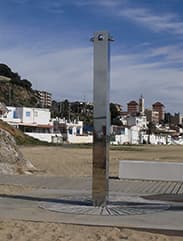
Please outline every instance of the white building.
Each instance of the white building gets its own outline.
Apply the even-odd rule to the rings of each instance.
[[[155,145],[160,144],[158,145],[172,144],[176,143],[177,144],[181,144],[183,143],[182,139],[178,141],[174,141],[173,143],[171,136],[166,134],[153,134],[149,135],[144,133],[140,128],[136,126],[131,126],[133,127],[126,127],[124,128],[124,132],[120,134],[116,134],[114,140],[111,141],[111,144],[117,145],[130,144],[151,144]]]
[[[140,144],[144,144],[145,143],[155,145],[161,145],[172,144],[171,136],[166,134],[153,134],[149,135],[145,134],[141,134],[140,138],[141,140],[140,139]]]
[[[16,107],[7,106],[6,109],[7,107],[7,112],[2,115],[1,118],[3,121],[7,122],[11,125],[15,126],[19,126],[17,125],[21,122],[21,118],[18,118],[17,114],[16,116]]]
[[[124,115],[120,117],[120,120],[123,126],[127,126],[127,115]]]
[[[70,135],[75,136],[79,136],[83,135],[83,121],[69,121],[71,122],[66,122],[66,127],[68,136]]]
[[[51,114],[49,110],[49,109],[36,108],[26,107],[17,107],[7,106],[8,112],[1,116],[1,119],[9,124],[14,126],[15,127],[19,128],[26,134],[42,141],[53,142],[61,142],[62,135],[53,133],[53,124],[51,120]],[[53,139],[57,136],[57,140]]]
[[[91,135],[84,135],[83,132],[83,121],[78,121],[76,120],[72,121],[68,121],[65,119],[61,119],[57,118],[53,120],[54,126],[55,131],[58,132],[62,132],[64,140],[65,140],[69,143],[77,144],[81,143],[85,143],[85,144],[94,142],[93,141],[93,136]]]
[[[8,112],[1,116],[2,120],[9,123],[9,124],[21,129],[24,133],[28,135],[43,141],[52,142],[59,142],[63,141],[63,137],[65,136],[65,140],[69,143],[92,143],[93,139],[92,135],[83,135],[83,121],[69,121],[62,119],[57,118],[55,119],[51,119],[51,114],[49,109],[42,108],[20,107],[15,107],[7,106]]]
[[[127,116],[127,126],[131,127],[132,126],[136,126],[140,128],[141,129],[147,129],[147,119],[145,115],[133,116],[129,115],[131,116]]]
[[[125,127],[121,128],[121,133],[119,132],[116,134],[114,134],[114,140],[111,141],[111,144],[115,144],[116,145],[121,144],[119,145],[128,144],[139,144],[140,140],[140,128],[136,126],[131,126],[133,127]]]
[[[36,125],[51,125],[51,114],[49,110],[49,109],[34,108],[28,107],[15,107],[7,106],[8,112],[1,117],[2,120],[8,122],[8,123],[13,125],[22,124],[27,125],[25,124],[31,125],[29,124]]]

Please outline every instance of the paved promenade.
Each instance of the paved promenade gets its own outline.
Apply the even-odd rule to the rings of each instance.
[[[21,185],[29,187],[33,187],[32,191],[24,193],[16,193],[16,195],[0,195],[0,219],[12,219],[27,220],[49,222],[72,223],[74,224],[118,226],[138,228],[171,230],[178,231],[183,231],[183,182],[173,182],[133,180],[126,180],[110,179],[110,185],[109,208],[103,212],[103,216],[96,212],[90,204],[91,200],[91,177],[59,177],[33,176],[29,176],[0,176],[0,184],[6,184]]]
[[[0,184],[14,184],[19,185],[30,186],[38,188],[55,189],[60,189],[65,190],[63,189],[76,190],[91,190],[91,177],[70,177],[48,176],[31,176],[33,175],[10,176],[2,175],[0,178]],[[123,193],[139,195],[160,194],[175,194],[179,195],[183,194],[183,182],[160,181],[150,180],[135,180],[123,179],[110,178],[109,183],[109,190]]]

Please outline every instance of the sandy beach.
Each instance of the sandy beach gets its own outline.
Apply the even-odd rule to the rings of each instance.
[[[179,236],[171,235],[157,234],[149,232],[140,231],[132,230],[124,228],[124,229],[120,228],[100,227],[93,227],[76,225],[62,224],[34,222],[12,221],[6,222],[0,222],[0,241],[12,240],[15,241],[72,241],[70,240],[77,241],[117,241],[121,240],[136,241],[179,241],[183,240],[183,238]]]
[[[139,241],[145,240],[170,241],[174,241],[183,240],[183,236],[177,233],[168,234],[170,233],[157,233],[144,231],[140,231],[131,229],[114,227],[106,227],[88,226],[64,224],[41,222],[35,222],[11,220],[0,220],[0,241],[12,240],[15,241],[67,241],[71,240],[78,241],[83,241],[87,240],[92,241],[116,241],[120,240]],[[50,176],[54,175],[59,176],[91,176],[92,166],[92,148],[86,148],[52,147],[36,146],[38,147],[22,147],[20,148],[26,159],[30,160],[41,172],[33,175],[46,175]],[[140,146],[138,147],[127,147],[124,149],[110,151],[110,176],[117,176],[118,170],[118,161],[121,159],[136,159],[164,161],[173,161],[180,162],[182,161],[183,151],[182,147],[178,146],[146,146],[148,147]],[[18,185],[0,185],[0,194],[9,194],[24,193],[30,191],[33,187]]]
[[[21,147],[20,149],[24,155],[26,159],[30,160],[37,168],[41,170],[46,172],[46,175],[71,176],[92,176],[92,148],[60,147],[51,147],[37,146],[35,147]],[[115,147],[110,150],[110,159],[109,166],[110,176],[118,176],[118,170],[119,160],[149,160],[158,161],[165,162],[163,161],[179,162],[183,162],[183,150],[182,146],[165,146],[127,146],[119,148]]]

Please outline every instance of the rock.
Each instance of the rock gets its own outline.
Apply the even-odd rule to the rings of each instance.
[[[6,237],[7,237],[8,240],[12,240],[13,236],[11,233],[8,233]]]
[[[37,170],[36,169],[33,165],[32,165],[30,161],[25,160],[16,143],[13,136],[8,132],[2,129],[0,129],[0,174],[25,174],[29,174]]]

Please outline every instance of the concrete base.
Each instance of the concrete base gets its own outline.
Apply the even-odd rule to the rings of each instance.
[[[71,195],[65,195],[64,199],[57,200],[57,202],[49,201],[44,202],[40,202],[39,207],[46,210],[63,213],[80,215],[111,216],[120,216],[139,215],[152,214],[160,212],[166,211],[172,208],[172,204],[170,202],[154,200],[148,200],[141,197],[135,196],[130,196],[122,194],[114,193],[111,195],[109,195],[109,200],[106,206],[93,206],[92,200],[90,199],[90,195],[88,195],[81,193],[79,196],[74,193]]]
[[[167,162],[144,161],[141,160],[121,160],[119,163],[119,177],[120,179],[124,178],[133,179],[153,180],[172,181],[183,181],[183,163]]]

